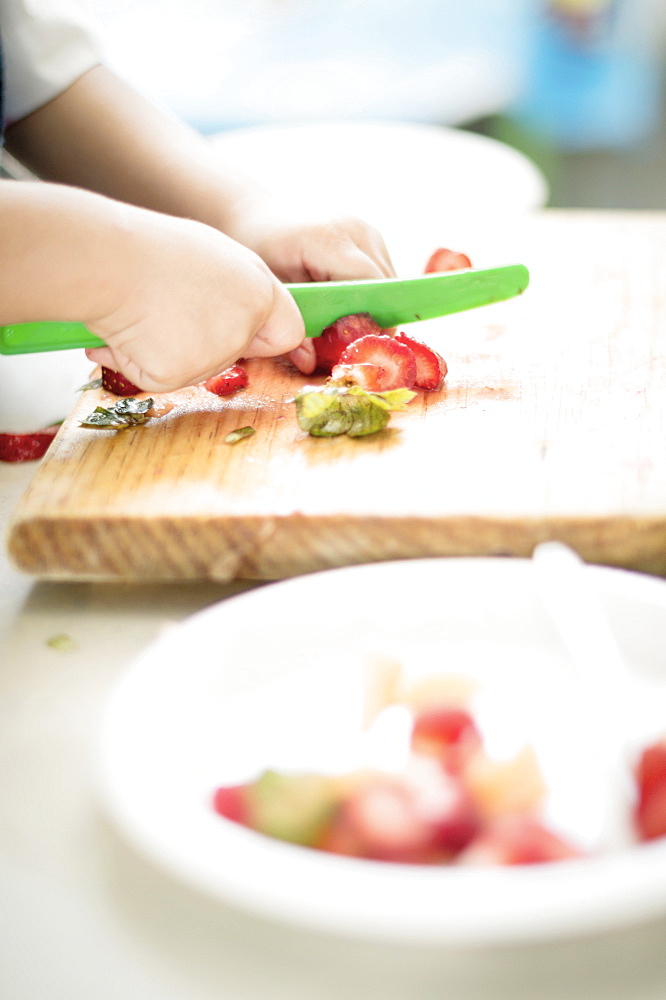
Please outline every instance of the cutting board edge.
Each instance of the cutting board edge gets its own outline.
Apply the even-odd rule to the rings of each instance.
[[[468,515],[455,517],[365,516],[339,514],[314,517],[299,516],[192,517],[185,526],[169,516],[147,520],[138,540],[130,518],[70,519],[64,526],[61,519],[18,517],[9,525],[7,543],[10,560],[19,571],[43,579],[58,581],[165,581],[208,580],[216,582],[278,580],[343,566],[413,558],[488,557],[530,557],[537,543],[556,539],[573,547],[586,561],[666,577],[666,516],[548,517],[503,518],[493,515]]]

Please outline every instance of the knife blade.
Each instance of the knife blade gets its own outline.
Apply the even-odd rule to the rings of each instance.
[[[529,272],[522,263],[498,267],[422,275],[415,278],[389,278],[374,280],[317,282],[290,284],[285,286],[292,295],[303,317],[307,337],[318,337],[328,325],[343,316],[360,312],[370,313],[382,329],[443,316],[509,299],[522,293],[529,284]],[[104,346],[104,341],[78,322],[40,321],[0,327],[0,354],[9,355]]]

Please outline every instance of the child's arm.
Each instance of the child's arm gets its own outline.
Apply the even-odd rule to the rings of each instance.
[[[357,219],[304,223],[287,215],[268,195],[227,169],[208,142],[195,131],[147,101],[105,67],[99,65],[85,74],[61,95],[10,128],[7,135],[8,150],[40,177],[86,188],[164,213],[195,219],[219,229],[259,253],[282,281],[353,279],[388,276],[394,273],[386,247],[376,230]]]
[[[46,319],[81,321],[110,345],[90,352],[92,359],[120,371],[135,384],[154,392],[177,388],[216,374],[243,356],[276,356],[298,348],[304,338],[303,322],[291,296],[256,254],[207,225],[131,206],[81,189],[54,184],[0,180],[0,324]]]

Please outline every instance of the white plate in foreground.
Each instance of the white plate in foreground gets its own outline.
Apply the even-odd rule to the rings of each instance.
[[[666,912],[666,840],[588,860],[518,868],[437,868],[356,861],[273,841],[224,820],[211,811],[210,796],[216,786],[244,780],[263,767],[342,770],[353,763],[353,750],[360,727],[363,671],[368,652],[399,656],[409,674],[471,672],[486,682],[491,730],[494,705],[502,720],[526,706],[527,727],[542,731],[546,763],[551,739],[550,778],[560,789],[550,806],[562,829],[584,822],[587,781],[582,747],[591,739],[576,729],[595,713],[586,706],[576,715],[575,680],[556,632],[538,602],[529,559],[418,559],[339,569],[269,585],[219,603],[165,633],[129,669],[108,706],[100,747],[100,788],[105,806],[119,829],[139,849],[174,876],[220,900],[290,923],[347,935],[389,940],[473,944],[530,940],[611,928]],[[630,668],[643,678],[666,679],[666,581],[597,566],[591,570]],[[557,712],[574,704],[571,725]],[[523,738],[520,721],[511,736]],[[575,775],[573,796],[567,777]]]

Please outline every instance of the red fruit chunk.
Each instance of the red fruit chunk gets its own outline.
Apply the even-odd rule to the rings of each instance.
[[[427,262],[425,268],[424,273],[440,273],[469,268],[472,266],[470,259],[466,254],[445,248],[438,248],[432,253]]]
[[[501,817],[487,827],[462,853],[457,860],[463,864],[496,865],[527,865],[545,863],[577,858],[582,856],[582,852],[548,829],[535,818],[527,815],[511,815]]]
[[[636,770],[636,779],[638,790],[638,799],[635,811],[635,821],[639,838],[644,841],[654,839],[666,835],[666,741],[661,741],[646,748],[641,755]]]
[[[242,784],[233,786],[226,786],[216,789],[213,796],[213,808],[220,815],[231,821],[247,826],[249,822],[249,812],[247,798],[247,786]]]
[[[219,374],[200,383],[207,390],[219,396],[231,394],[241,389],[245,388],[248,384],[248,376],[246,370],[236,363]]]
[[[434,757],[449,771],[454,774],[461,774],[466,763],[481,747],[482,743],[480,732],[470,714],[462,709],[450,707],[435,707],[419,711],[415,718],[412,731],[411,744],[414,751]]]
[[[395,776],[382,775],[353,793],[343,804],[337,816],[332,823],[327,837],[320,846],[334,853],[369,859],[398,862],[413,862],[430,860],[432,855],[431,830],[425,819],[418,814],[410,789]]]
[[[400,332],[393,338],[398,342],[408,347],[412,350],[415,359],[416,367],[415,387],[424,390],[430,391],[440,389],[448,371],[448,367],[444,358],[428,346]]]
[[[119,396],[126,397],[135,395],[142,392],[140,388],[132,383],[124,376],[119,372],[102,366],[102,388]]]
[[[329,374],[334,366],[339,363],[341,355],[348,345],[359,338],[369,335],[381,335],[382,329],[369,313],[359,313],[341,317],[323,331],[321,335],[313,339],[317,362],[317,368]]]
[[[43,457],[59,428],[55,425],[37,432],[21,434],[0,433],[0,461],[16,463],[36,460]]]
[[[334,379],[350,378],[365,389],[369,391],[381,392],[404,387],[412,389],[416,375],[416,364],[414,355],[410,348],[385,335],[368,335],[352,342],[343,352],[340,357],[340,363],[333,368],[332,375]]]
[[[333,853],[381,861],[422,864],[448,861],[467,845],[478,831],[478,822],[471,802],[462,786],[430,761],[425,758],[403,775],[377,774],[369,777],[352,791],[342,803],[319,847]]]

